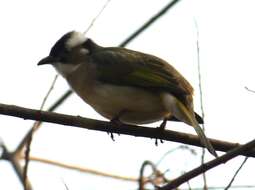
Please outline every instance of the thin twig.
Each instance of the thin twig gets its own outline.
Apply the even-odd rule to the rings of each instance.
[[[84,35],[88,34],[87,33],[91,28],[94,24],[95,22],[102,13],[107,6],[110,2],[112,0],[107,0],[97,15],[95,16],[90,24],[86,30],[85,29]]]
[[[24,179],[23,183],[24,187],[25,190],[29,190],[27,188],[27,174],[29,162],[29,157],[31,146],[33,135],[35,131],[39,128],[41,122],[40,121],[36,121],[33,126],[29,133],[28,134],[28,138],[25,153],[25,162],[24,169],[23,173]],[[51,85],[44,98],[40,107],[40,111],[42,110],[49,96],[53,89],[55,84],[58,77],[58,75],[56,75]]]
[[[46,94],[40,107],[40,111],[41,110],[43,109],[48,98],[50,94],[54,88],[56,81],[58,77],[58,75],[55,75],[55,76],[47,93]]]
[[[62,181],[64,185],[66,190],[70,190],[69,189],[67,185],[63,179]]]
[[[235,189],[233,188],[240,189],[246,189],[250,188],[254,189],[255,187],[255,185],[237,185],[235,186],[231,186],[231,189]],[[209,185],[208,190],[216,190],[223,189],[225,188],[221,186],[215,187],[217,186],[210,186]],[[199,187],[195,188],[193,186],[192,190],[203,190],[202,186],[200,189]],[[177,189],[180,190],[189,190],[189,188],[179,188],[181,189]]]
[[[245,86],[245,89],[250,92],[255,93],[255,91],[250,89],[249,88]]]
[[[127,181],[133,182],[137,182],[138,180],[137,178],[133,177],[122,176],[115,174],[113,174],[96,170],[94,169],[86,168],[78,166],[75,166],[73,165],[60,162],[47,159],[43,158],[33,157],[35,156],[31,156],[29,157],[30,161],[34,161],[38,162],[52,165],[60,167],[67,169],[75,170],[78,171],[95,175],[112,178],[115,179]]]
[[[176,188],[182,184],[186,182],[191,179],[196,177],[204,172],[205,172],[221,164],[225,163],[230,160],[237,156],[246,152],[253,148],[254,148],[255,144],[255,139],[251,141],[230,151],[223,155],[196,168],[173,180],[171,182],[164,186],[158,189],[163,190],[170,190]]]
[[[23,177],[23,170],[19,162],[18,163],[18,159],[15,154],[14,154],[10,152],[9,152],[4,143],[1,145],[3,152],[1,156],[1,159],[6,160],[8,160],[12,166],[18,177],[21,182],[23,182],[24,178]],[[27,190],[32,190],[32,187],[29,181],[27,179]]]
[[[224,190],[228,190],[232,185],[237,175],[240,171],[246,162],[247,162],[248,158],[249,157],[246,157],[243,162],[242,162],[240,166],[235,173],[231,180],[227,186]]]
[[[15,151],[14,150],[14,154],[19,154],[22,150],[25,145],[26,145],[28,140],[29,140],[30,136],[30,135],[32,132],[33,128],[31,128],[20,142]],[[72,91],[70,90],[69,90],[57,100],[47,111],[54,111],[57,107],[61,105],[65,99],[71,95]],[[41,122],[37,123],[40,125],[41,125]]]
[[[188,186],[188,190],[192,190],[190,183],[190,181],[188,181],[186,182]]]
[[[126,181],[133,182],[137,182],[142,179],[140,177],[139,179],[135,177],[122,176],[115,174],[104,172],[97,170],[94,169],[77,166],[60,162],[47,159],[43,158],[33,157],[35,156],[30,156],[28,160],[33,161],[48,164],[56,166],[67,169],[75,170],[77,171],[86,173],[103,177],[106,177],[114,179]],[[147,177],[143,177],[142,181],[145,184],[152,181]],[[157,171],[155,166],[154,165],[154,169],[155,173]],[[22,158],[21,156],[20,158]]]
[[[140,169],[140,173],[138,181],[139,183],[139,190],[145,190],[145,188],[144,186],[148,183],[152,184],[153,186],[157,187],[163,183],[165,183],[169,181],[169,180],[166,179],[164,175],[166,173],[163,173],[159,171],[154,163],[150,161],[146,160],[147,161],[144,161]],[[152,170],[152,173],[147,177],[144,176],[144,171],[146,167],[146,166],[150,166]]]
[[[171,154],[176,151],[179,150],[188,150],[192,155],[196,155],[196,153],[194,149],[192,149],[189,147],[185,145],[181,145],[177,147],[166,152],[159,160],[159,161],[155,164],[157,168],[161,162],[170,154]]]
[[[205,171],[204,173],[202,173],[203,182],[204,186],[203,189],[206,190],[208,189],[207,180]],[[205,148],[202,148],[201,162],[202,166],[205,162]]]
[[[168,130],[160,131],[156,128],[144,127],[140,126],[123,124],[124,125],[118,126],[114,125],[112,122],[100,121],[101,120],[90,119],[78,116],[73,116],[51,112],[37,110],[31,109],[10,105],[0,104],[0,114],[12,116],[21,118],[25,119],[36,120],[70,126],[71,127],[77,127],[92,130],[102,131],[112,133],[123,134],[151,138],[177,142],[196,146],[203,147],[200,142],[199,138],[195,135]],[[231,143],[224,141],[213,139],[209,139],[211,143],[212,143],[216,150],[223,151],[228,151],[240,145],[237,143]],[[249,151],[241,154],[250,157],[255,157],[255,149]],[[54,127],[54,125],[51,126]]]
[[[155,173],[156,171],[157,170],[155,165],[150,161],[144,161],[140,169],[139,182],[139,190],[142,190],[146,189],[144,187],[145,184],[144,179],[144,171],[146,167],[147,166],[151,166],[152,170],[152,173]]]
[[[181,0],[173,0],[162,9],[155,15],[152,17],[137,30],[124,41],[120,44],[120,47],[124,47],[125,46],[129,43],[136,37],[139,35],[152,24],[162,16],[171,8],[177,3]]]
[[[197,22],[195,18],[194,17],[194,21],[196,30],[197,38],[196,42],[197,52],[197,61],[198,79],[199,83],[200,101],[200,107],[202,115],[203,120],[204,122],[202,123],[202,128],[205,132],[205,124],[204,117],[205,119],[205,114],[203,104],[203,94],[202,85],[201,70],[200,65],[201,67],[200,60],[200,53],[199,36],[199,30]],[[207,183],[206,174],[204,173],[202,174],[204,186],[204,190],[207,190]],[[201,164],[204,164],[205,160],[205,148],[202,149],[201,160]]]
[[[72,93],[72,90],[70,89],[68,90],[54,103],[48,110],[49,111],[53,111],[57,109]]]

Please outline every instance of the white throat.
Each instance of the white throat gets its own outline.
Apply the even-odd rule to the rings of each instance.
[[[69,75],[76,71],[81,65],[82,64],[75,64],[77,65],[69,64],[64,64],[59,62],[54,64],[53,65],[55,69],[56,69],[59,74],[60,74],[65,78]]]

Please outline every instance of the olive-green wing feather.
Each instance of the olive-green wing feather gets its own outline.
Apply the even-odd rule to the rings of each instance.
[[[178,97],[188,95],[192,95],[193,90],[190,84],[183,78],[181,74],[170,65],[163,60],[154,56],[122,48],[105,48],[92,54],[91,57],[97,64],[98,75],[98,79],[105,82],[118,85],[134,86],[147,89],[148,90],[164,90],[169,92]]]
[[[217,156],[217,155],[209,141],[206,138],[202,130],[199,126],[196,118],[197,116],[193,113],[192,106],[192,98],[193,90],[191,86],[177,70],[163,60],[154,56],[122,48],[103,48],[99,50],[91,53],[91,58],[94,63],[96,63],[98,80],[108,83],[118,85],[123,85],[143,88],[150,91],[156,90],[157,91],[167,91],[176,97],[176,108],[173,113],[174,118],[173,119],[180,120],[190,125],[192,125],[201,139],[201,141],[213,155]]]
[[[192,100],[193,88],[177,70],[163,60],[157,57],[151,55],[138,52],[122,48],[102,48],[102,49],[91,54],[91,58],[97,63],[98,79],[104,82],[119,85],[134,86],[146,89],[147,90],[163,90],[169,92],[174,95],[185,105],[189,106]],[[195,117],[199,123],[203,123],[203,119],[195,112]],[[178,119],[174,118],[169,118],[169,120],[174,120],[178,121]]]

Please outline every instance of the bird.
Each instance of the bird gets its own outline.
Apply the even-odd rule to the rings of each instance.
[[[82,32],[70,31],[62,36],[54,45],[51,49],[49,55],[39,61],[37,65],[51,64],[56,70],[67,82],[71,88],[79,97],[93,108],[98,113],[111,121],[116,121],[128,124],[146,124],[158,121],[163,121],[159,128],[164,130],[168,120],[181,121],[194,128],[201,142],[213,156],[217,157],[217,153],[199,125],[204,120],[193,110],[193,88],[189,82],[171,65],[166,61],[156,56],[120,47],[104,47],[97,44],[91,39],[86,37]]]

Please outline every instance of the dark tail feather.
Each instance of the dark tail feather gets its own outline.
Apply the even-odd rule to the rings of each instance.
[[[199,124],[203,124],[204,122],[202,117],[196,113],[195,112],[195,117],[197,121]],[[173,116],[167,120],[171,121],[175,121],[180,122],[180,120],[179,120]]]
[[[203,118],[195,112],[195,117],[198,123],[200,124],[204,124]]]

